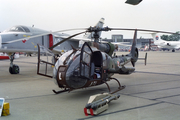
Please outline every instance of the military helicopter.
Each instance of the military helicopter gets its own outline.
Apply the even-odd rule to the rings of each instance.
[[[130,53],[126,55],[119,56],[113,55],[113,51],[115,50],[115,46],[109,42],[110,43],[100,43],[99,41],[99,37],[98,33],[102,31],[119,30],[124,30],[124,29],[114,29],[107,27],[101,28],[93,27],[89,27],[85,32],[81,32],[71,36],[58,43],[50,48],[51,49],[62,43],[62,42],[67,40],[77,35],[87,32],[93,33],[92,36],[93,34],[94,41],[90,42],[85,42],[82,47],[77,49],[73,48],[58,58],[60,59],[55,60],[55,56],[50,50],[46,48],[41,45],[38,45],[38,65],[37,74],[42,75],[48,77],[54,78],[55,82],[59,87],[63,89],[64,90],[58,91],[53,90],[53,92],[57,94],[68,91],[84,88],[100,85],[105,83],[106,84],[108,88],[110,93],[114,93],[121,90],[125,88],[125,86],[122,86],[119,81],[111,76],[116,73],[121,74],[130,74],[135,70],[134,65],[135,67],[135,63],[138,59],[138,49],[136,48],[136,44],[137,30],[135,29],[133,41]],[[107,82],[111,80],[116,80],[119,86],[118,89],[112,92]],[[42,60],[40,54],[43,53],[47,53],[47,56],[51,56],[46,60]],[[52,75],[48,75],[49,71],[48,70],[48,66],[54,66],[53,71],[53,77]],[[45,63],[45,73],[40,72],[41,67],[40,69],[42,63]],[[125,65],[130,62],[131,62],[133,67],[125,67]],[[130,29],[126,29],[125,30],[129,30]],[[147,56],[145,59],[146,60]]]
[[[115,74],[131,74],[135,69],[135,63],[137,62],[139,53],[136,45],[137,31],[153,32],[157,32],[170,34],[174,34],[176,33],[160,31],[152,30],[136,29],[116,28],[102,27],[104,28],[94,27],[89,27],[84,31],[73,35],[66,38],[48,49],[41,45],[38,45],[38,59],[37,74],[52,78],[54,78],[55,83],[64,90],[58,91],[53,90],[54,93],[57,94],[78,89],[91,87],[103,84],[106,84],[109,90],[109,93],[114,93],[119,91],[125,88],[125,86],[122,86],[117,79],[112,77]],[[103,31],[109,31],[112,30],[123,30],[134,31],[134,36],[132,44],[130,54],[118,56],[114,55],[113,57],[113,51],[115,50],[115,46],[111,43],[103,43],[99,41],[99,33]],[[82,47],[77,49],[73,48],[65,53],[57,59],[57,58],[50,49],[52,49],[65,41],[70,39],[76,36],[87,32],[91,33],[94,39],[93,41],[85,42]],[[111,92],[111,90],[108,84],[109,80],[116,80],[119,86],[116,90]],[[126,67],[125,65],[131,61],[133,67]],[[42,59],[41,53],[46,54],[47,58]],[[147,53],[143,59],[146,65]],[[53,65],[53,70],[49,70],[48,68],[52,68]],[[42,73],[41,70],[43,67],[44,71]],[[41,66],[44,65],[44,67]]]

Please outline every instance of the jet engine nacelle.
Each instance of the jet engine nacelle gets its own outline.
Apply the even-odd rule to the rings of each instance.
[[[168,46],[171,46],[170,43],[167,43]]]

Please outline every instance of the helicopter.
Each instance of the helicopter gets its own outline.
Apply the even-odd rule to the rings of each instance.
[[[37,74],[52,78],[54,78],[55,84],[56,84],[63,90],[59,91],[52,90],[56,94],[57,94],[68,91],[76,90],[77,89],[86,88],[103,84],[106,84],[109,90],[109,93],[114,93],[121,90],[125,88],[125,86],[122,86],[119,81],[115,78],[111,77],[116,73],[121,74],[131,74],[135,69],[135,64],[138,59],[138,50],[136,47],[137,30],[135,28],[133,41],[130,53],[126,55],[116,56],[117,55],[112,56],[115,49],[115,46],[111,43],[100,43],[99,41],[99,37],[98,33],[102,31],[108,31],[112,30],[111,28],[107,27],[101,28],[93,27],[89,27],[85,32],[89,32],[93,34],[94,41],[90,42],[85,42],[81,48],[76,49],[72,47],[72,50],[70,50],[65,53],[56,60],[55,61],[55,56],[50,50],[58,45],[74,36],[84,33],[84,32],[78,33],[67,38],[48,49],[41,45],[38,45],[38,63]],[[119,86],[115,91],[111,92],[111,90],[107,82],[111,80],[116,80]],[[48,55],[46,56],[52,56],[47,59],[48,61],[42,60],[40,54],[44,52]],[[53,77],[52,75],[48,75],[48,71],[47,66],[54,66],[53,69]],[[43,62],[44,64],[45,62],[45,73],[41,73],[40,70]],[[133,67],[125,67],[125,65],[130,62],[131,62]],[[146,55],[145,62],[147,58],[147,56]]]
[[[139,54],[137,46],[136,48],[137,31],[151,32],[155,32],[171,34],[175,34],[177,33],[161,31],[153,30],[139,29],[117,28],[101,27],[103,28],[95,27],[90,27],[85,29],[85,31],[77,33],[64,39],[48,49],[48,48],[38,44],[38,57],[37,74],[48,77],[53,78],[55,83],[59,88],[64,89],[59,91],[53,90],[54,93],[57,94],[64,92],[69,92],[75,90],[80,89],[106,84],[108,88],[110,93],[112,94],[124,89],[126,86],[122,86],[117,79],[112,77],[115,74],[124,74],[129,75],[135,71],[135,63],[139,60],[145,60],[145,66],[147,59],[147,53],[145,54],[145,58],[138,58]],[[115,49],[115,45],[110,42],[108,43],[104,43],[99,41],[100,38],[99,33],[103,31],[107,32],[113,30],[121,30],[134,31],[134,36],[132,44],[130,53],[125,55],[118,56],[112,54]],[[81,48],[73,48],[65,53],[61,57],[57,58],[50,49],[52,49],[67,40],[71,39],[71,38],[81,34],[87,33],[87,32],[92,34],[93,41],[89,41],[84,43]],[[111,90],[107,82],[112,80],[116,80],[119,86],[116,91],[111,91]],[[46,54],[47,58],[43,59],[40,53]],[[124,66],[129,63],[130,63],[131,61],[132,67]],[[53,69],[47,69],[51,67]],[[42,72],[41,69],[45,69]]]

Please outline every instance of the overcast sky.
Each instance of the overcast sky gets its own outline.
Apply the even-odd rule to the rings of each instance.
[[[35,27],[47,30],[55,31],[70,28],[84,28],[95,25],[102,17],[105,18],[105,26],[113,27],[126,28],[138,28],[159,30],[170,31],[175,32],[180,30],[180,0],[144,0],[138,5],[134,6],[123,3],[127,0],[0,0],[0,32],[15,25],[23,25],[30,26],[35,25]],[[111,34],[123,34],[125,38],[132,38],[133,34],[132,32],[112,31],[114,32],[106,32],[102,34],[102,38],[111,38]],[[152,36],[144,34],[138,34],[138,37],[142,36],[146,38]],[[69,33],[72,34],[76,32],[74,31]]]

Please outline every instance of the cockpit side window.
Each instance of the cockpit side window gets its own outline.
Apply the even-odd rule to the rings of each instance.
[[[30,30],[26,27],[25,26],[21,26],[25,31],[26,32],[30,32]]]

